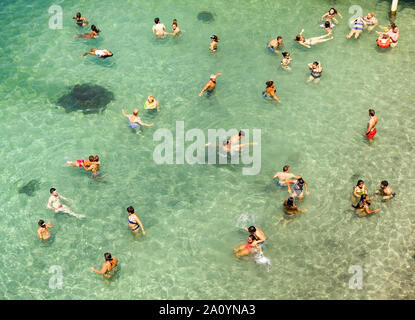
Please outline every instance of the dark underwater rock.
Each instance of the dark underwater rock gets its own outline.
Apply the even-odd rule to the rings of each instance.
[[[205,11],[203,11],[198,13],[197,18],[199,21],[208,22],[210,22],[214,20],[214,16],[211,12]]]
[[[90,113],[98,113],[106,109],[106,107],[114,98],[114,94],[110,91],[101,86],[88,84],[77,84],[70,90],[72,91],[58,99],[57,105],[64,107],[67,112],[82,110],[85,114]]]
[[[18,192],[21,193],[25,194],[29,196],[33,196],[35,192],[39,190],[40,188],[40,181],[36,179],[33,179],[18,189]]]

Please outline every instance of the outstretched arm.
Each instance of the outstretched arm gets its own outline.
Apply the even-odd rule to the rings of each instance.
[[[105,263],[103,263],[101,269],[102,270],[98,270],[92,267],[91,266],[91,270],[99,274],[103,274],[106,273],[107,269],[107,267]]]
[[[208,81],[208,82],[205,86],[201,91],[199,94],[199,96],[202,96],[204,92],[205,90],[206,92],[206,90],[209,86],[210,81]]]
[[[147,124],[143,122],[140,120],[139,119],[138,123],[143,126],[151,126],[154,124]]]
[[[122,112],[123,116],[128,117],[129,115],[125,113],[124,109],[122,109]]]

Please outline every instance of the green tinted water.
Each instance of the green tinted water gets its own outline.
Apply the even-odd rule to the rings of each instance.
[[[413,298],[414,263],[413,206],[414,104],[412,75],[414,71],[414,5],[401,1],[396,22],[400,29],[401,38],[395,50],[381,51],[375,47],[376,35],[364,33],[358,41],[346,39],[348,11],[355,1],[337,1],[335,6],[345,17],[334,29],[334,40],[306,49],[291,41],[303,27],[306,37],[322,35],[320,17],[334,1],[229,1],[120,1],[116,4],[95,1],[61,2],[64,16],[62,31],[48,29],[49,5],[41,1],[3,1],[0,5],[0,17],[9,24],[0,30],[0,125],[1,129],[0,154],[3,164],[0,170],[0,221],[2,256],[0,260],[0,298],[7,299],[295,299],[356,299]],[[184,120],[186,129],[245,128],[262,130],[262,170],[257,176],[242,176],[242,166],[194,165],[157,165],[151,160],[154,148],[153,133],[159,128],[175,129],[177,120]],[[303,174],[311,192],[301,206],[309,211],[283,229],[274,225],[282,214],[281,205],[288,193],[274,185],[271,176],[285,164],[290,164],[293,172]],[[115,98],[101,114],[67,113],[55,103],[77,83],[94,83],[114,92]],[[369,219],[357,219],[350,210],[350,193],[358,178],[363,179],[370,190],[375,190],[381,180],[387,179],[399,196],[388,204],[373,200],[373,206],[382,210]],[[248,261],[239,261],[233,255],[232,248],[246,241],[247,235],[238,227],[240,219],[247,216],[264,230],[269,239],[263,253],[271,259],[271,268]],[[161,112],[156,115],[141,114],[145,122],[155,122],[140,136],[132,134],[121,114],[121,108],[141,107],[150,92],[161,102]],[[51,186],[73,200],[72,209],[87,216],[85,220],[55,214],[45,208]],[[77,169],[64,166],[66,161],[85,157],[90,154],[100,154],[104,184],[94,181]],[[108,285],[88,268],[100,265],[107,250],[119,258],[121,269],[116,279]],[[293,56],[292,72],[285,72],[279,68],[280,59],[265,49],[266,42],[277,35],[284,36],[285,48]],[[98,40],[72,39],[79,31],[71,18],[78,10],[103,31]],[[153,39],[151,28],[156,15],[169,29],[173,18],[177,18],[184,34],[181,38]],[[137,242],[129,231],[125,208],[133,204],[148,234]],[[370,105],[374,107],[380,119],[375,143],[370,147],[363,137]],[[386,25],[389,2],[369,0],[361,4],[364,12],[375,11],[381,25]],[[209,74],[222,72],[215,95],[210,99],[197,97]],[[320,60],[325,71],[318,85],[304,83],[308,76],[307,63]],[[349,268],[352,264],[363,267],[363,290],[349,290]],[[39,218],[51,222],[53,238],[46,246],[35,237]],[[281,104],[265,101],[261,95],[265,81],[273,77]],[[56,265],[63,269],[63,289],[49,289],[49,268]],[[114,57],[105,61],[80,55],[91,47],[105,48],[114,52]],[[18,192],[19,188],[34,179],[40,182],[32,197]],[[221,36],[218,53],[212,54],[208,51],[209,37],[213,32]],[[215,13],[215,20],[207,25],[196,18],[200,10]]]

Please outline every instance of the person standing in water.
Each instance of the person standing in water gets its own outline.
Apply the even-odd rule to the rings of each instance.
[[[128,219],[129,226],[134,234],[139,234],[140,230],[141,229],[144,236],[146,235],[143,225],[141,221],[136,214],[134,209],[131,205],[127,208],[127,212],[129,216]]]
[[[368,192],[368,191],[365,185],[363,180],[358,180],[357,184],[356,185],[353,190],[353,195],[354,197],[353,202],[355,202],[361,198],[361,195],[366,194],[367,196]]]
[[[380,189],[375,191],[375,194],[381,195],[383,200],[388,200],[393,198],[397,195],[396,194],[389,185],[388,181],[384,180],[383,180],[380,185]]]
[[[335,17],[336,13],[341,19],[343,18],[341,14],[334,8],[330,8],[330,10],[324,14],[321,18],[321,20],[327,19],[331,24],[332,22],[332,21],[337,24],[339,23]]]
[[[122,110],[122,114],[129,119],[129,126],[133,129],[135,129],[141,126],[151,126],[154,124],[148,124],[144,123],[138,115],[139,110],[138,109],[134,109],[133,112],[133,114],[126,114],[123,108]]]
[[[266,237],[264,233],[261,229],[254,226],[250,226],[249,228],[245,228],[245,230],[255,237],[255,243],[259,245],[259,247],[262,247],[265,243],[267,238]]]
[[[179,35],[179,34],[181,31],[182,30],[179,28],[177,23],[177,19],[174,19],[172,25],[172,27],[173,33],[166,33],[166,34],[174,36]]]
[[[44,220],[39,220],[38,224],[39,226],[37,233],[38,238],[45,240],[49,239],[51,235],[49,229],[47,228],[52,228],[53,226],[53,225],[49,223],[45,223]]]
[[[281,187],[287,187],[287,183],[292,179],[297,179],[301,178],[302,175],[295,175],[289,172],[290,170],[290,166],[286,165],[285,165],[282,172],[277,172],[273,177],[273,179],[279,178],[278,179],[276,182],[277,185]]]
[[[95,272],[99,274],[103,274],[105,278],[109,279],[109,278],[113,276],[117,270],[118,259],[114,257],[109,253],[105,253],[104,255],[105,261],[102,265],[100,270],[98,270],[92,267],[90,269]]]
[[[309,192],[307,184],[303,179],[304,178],[300,178],[296,181],[292,180],[287,182],[288,189],[288,193],[295,199],[297,196],[299,200],[302,200],[304,196],[304,192],[303,188],[305,187],[306,193],[308,196],[310,192]],[[290,184],[294,184],[293,188],[293,192],[291,192]]]
[[[51,188],[50,190],[50,194],[51,194],[47,204],[47,208],[54,211],[57,213],[62,212],[78,218],[82,218],[86,216],[78,214],[77,214],[71,211],[71,209],[65,205],[61,203],[60,199],[68,201],[70,200],[66,198],[59,194],[58,193],[55,188]]]
[[[321,80],[320,79],[323,69],[320,62],[316,61],[312,63],[307,64],[310,70],[310,76],[307,81],[308,83],[313,81],[313,82],[317,83]]]
[[[279,50],[282,46],[283,48],[283,38],[280,36],[277,37],[277,38],[270,41],[267,45],[267,47],[268,49],[276,54],[278,54],[279,53],[278,48]]]
[[[307,211],[305,209],[299,210],[295,204],[294,203],[294,199],[293,197],[289,197],[288,199],[283,202],[283,206],[284,216],[279,219],[279,220],[275,225],[277,226],[281,221],[285,219],[285,221],[284,226],[290,222],[292,222],[295,216],[302,213]]]
[[[212,74],[210,77],[209,81],[207,83],[204,87],[199,94],[199,96],[202,96],[205,91],[207,92],[207,96],[210,96],[213,92],[216,86],[216,81],[217,77],[221,75],[223,73],[217,73],[216,75]]]
[[[153,95],[149,95],[144,105],[144,108],[147,110],[152,110],[156,109],[158,113],[160,110],[159,104],[158,102],[154,97]]]
[[[152,29],[155,36],[159,38],[164,36],[166,34],[165,29],[166,31],[166,28],[164,24],[160,23],[160,19],[159,18],[155,18],[154,21],[155,25],[153,25]]]
[[[217,35],[213,35],[209,38],[213,41],[210,44],[209,49],[213,52],[217,51],[217,47],[218,43],[220,40],[220,39]]]
[[[370,118],[368,122],[367,129],[365,135],[369,141],[369,143],[373,143],[373,139],[377,132],[376,127],[377,121],[378,123],[378,119],[375,115],[375,110],[371,109],[369,109],[369,116]]]
[[[85,27],[89,22],[88,22],[84,16],[83,18],[80,12],[79,12],[72,18],[76,20],[76,24],[81,27]]]
[[[288,71],[291,71],[291,67],[289,65],[292,60],[293,60],[288,52],[282,52],[283,60],[282,59],[281,64],[282,68]]]
[[[356,213],[357,213],[359,217],[364,217],[362,216],[370,215],[379,211],[381,209],[377,209],[371,210],[370,207],[370,202],[368,201],[372,200],[366,194],[362,194],[360,199],[358,203],[356,205],[352,205],[352,207],[356,209]]]
[[[326,33],[328,34],[322,36],[309,38],[307,39],[302,36],[302,34],[304,31],[304,29],[302,29],[302,31],[298,34],[294,40],[299,43],[299,44],[308,48],[311,48],[311,46],[316,44],[319,43],[327,41],[332,40],[334,39],[331,33]]]
[[[271,78],[270,80],[265,83],[266,84],[266,88],[264,92],[263,90],[263,97],[265,98],[272,99],[276,100],[281,103],[281,101],[276,94],[276,90],[274,82]]]

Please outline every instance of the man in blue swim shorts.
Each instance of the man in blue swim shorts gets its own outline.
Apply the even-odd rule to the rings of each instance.
[[[298,179],[303,175],[299,175],[297,176],[289,172],[290,170],[290,166],[287,165],[283,167],[283,171],[281,172],[277,172],[273,177],[273,179],[279,178],[278,179],[276,182],[277,185],[281,187],[287,187],[287,182],[292,179]]]

